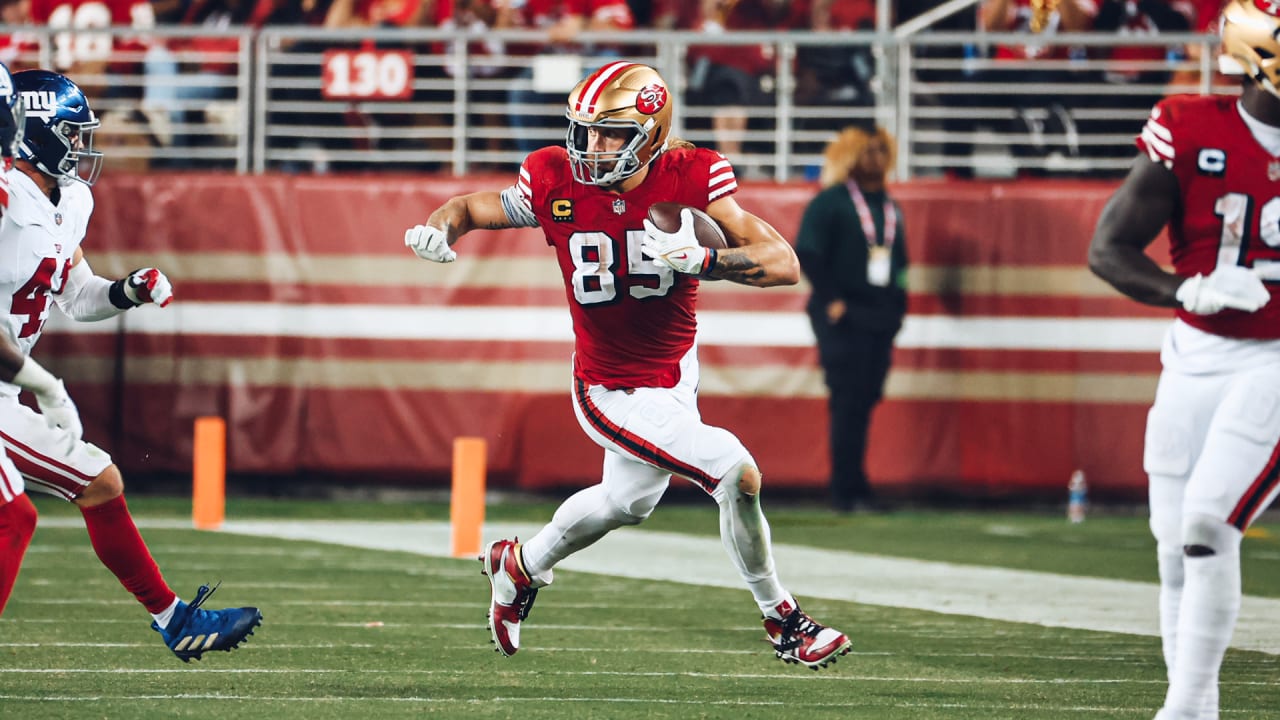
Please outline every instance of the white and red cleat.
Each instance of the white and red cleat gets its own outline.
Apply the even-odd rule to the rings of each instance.
[[[802,664],[816,671],[830,663],[834,663],[839,656],[851,651],[851,640],[843,633],[817,623],[808,616],[794,603],[785,601],[775,607],[781,618],[765,617],[763,622],[770,642],[773,646],[777,657],[785,662]]]
[[[481,572],[489,578],[492,590],[489,618],[489,625],[496,650],[506,656],[512,656],[519,650],[520,638],[520,624],[527,616],[536,596],[537,591],[523,567],[520,555],[520,544],[517,540],[498,540],[489,544],[480,559],[485,568]]]

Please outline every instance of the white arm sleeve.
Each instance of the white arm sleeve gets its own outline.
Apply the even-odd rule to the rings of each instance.
[[[115,316],[127,309],[116,306],[110,299],[110,289],[113,283],[105,278],[97,276],[91,271],[88,261],[82,258],[80,262],[71,267],[61,291],[54,294],[55,302],[66,315],[76,321],[89,322],[107,319]]]

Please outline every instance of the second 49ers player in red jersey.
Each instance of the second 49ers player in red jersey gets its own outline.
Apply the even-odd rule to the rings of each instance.
[[[687,478],[708,492],[719,504],[721,536],[729,556],[753,594],[778,657],[816,669],[833,661],[852,647],[847,635],[812,621],[780,583],[772,559],[769,527],[760,509],[761,472],[743,444],[727,430],[702,423],[696,403],[699,372],[695,341],[699,276],[759,286],[796,284],[800,266],[791,247],[772,226],[741,208],[732,197],[738,186],[731,165],[721,154],[671,139],[672,101],[665,81],[651,67],[620,61],[605,65],[582,81],[569,95],[567,145],[540,148],[525,159],[515,184],[500,192],[481,192],[453,198],[405,234],[405,243],[421,258],[443,263],[457,258],[450,246],[469,230],[540,226],[561,267],[576,338],[573,372],[574,408],[583,431],[605,450],[603,482],[574,494],[559,507],[549,524],[526,542],[504,539],[489,544],[481,560],[492,587],[490,622],[495,648],[508,657],[519,650],[519,631],[539,589],[551,583],[554,565],[618,527],[642,522],[659,502],[673,474]],[[697,244],[688,210],[677,233],[663,233],[646,220],[647,209],[656,202],[677,202],[703,209],[724,228],[730,247],[716,253]]]
[[[1163,369],[1146,430],[1144,466],[1149,476],[1150,525],[1156,540],[1160,581],[1160,622],[1169,686],[1158,720],[1218,719],[1218,674],[1241,604],[1240,546],[1244,532],[1280,491],[1280,271],[1280,41],[1280,5],[1268,0],[1232,0],[1223,11],[1223,59],[1245,71],[1240,97],[1172,97],[1157,103],[1137,143],[1143,153],[1103,211],[1089,251],[1091,269],[1128,296],[1148,304],[1177,308],[1177,318],[1168,332],[1161,355]],[[1167,224],[1174,272],[1164,272],[1144,251]]]

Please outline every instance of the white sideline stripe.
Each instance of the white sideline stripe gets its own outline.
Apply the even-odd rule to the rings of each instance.
[[[538,670],[502,670],[502,677],[524,676],[537,677],[614,677],[683,678],[714,681],[733,680],[783,680],[831,683],[871,682],[929,684],[1048,685],[1147,685],[1163,686],[1168,683],[1165,679],[1059,677],[1055,678],[1030,678],[986,677],[976,681],[971,677],[917,677],[834,674],[696,672],[692,671],[672,672],[650,671],[646,672],[571,670],[554,671]],[[370,675],[466,676],[475,674],[474,670],[452,669],[411,669],[405,670],[349,668],[201,668],[201,674],[347,674]],[[76,668],[0,668],[0,675],[42,675],[65,674],[82,675],[115,674],[147,675],[156,674],[189,674],[191,670],[180,668]],[[1219,680],[1221,686],[1273,686],[1274,682],[1267,680],[1246,681],[1238,680]]]
[[[1158,637],[1158,586],[1153,584],[887,557],[779,544],[773,548],[784,583],[801,598],[820,598],[1048,626]],[[719,539],[622,527],[559,565],[565,569],[607,575],[736,589],[742,589],[741,579],[726,559]],[[448,557],[451,544],[450,526],[442,522],[231,521],[226,522],[222,532]],[[1280,655],[1280,599],[1245,596],[1231,647]],[[534,535],[539,525],[492,523],[484,526],[484,538]],[[188,520],[140,520],[141,527],[191,528]],[[75,528],[82,524],[78,518],[53,518]],[[619,629],[608,625],[594,631]]]
[[[339,696],[307,697],[253,696],[247,694],[180,693],[176,694],[134,694],[128,696],[24,696],[13,694],[0,694],[0,700],[48,702],[94,702],[108,700],[140,701],[145,700],[212,700],[282,702],[360,702],[366,705],[371,701],[413,703],[428,703],[432,705],[475,705],[473,698]],[[673,700],[669,698],[639,697],[521,697],[488,697],[487,705],[502,705],[515,702],[549,703],[566,702],[613,703],[638,703],[642,705],[680,705],[744,707],[830,707],[849,708],[848,702],[823,702],[748,700]],[[1149,707],[1030,705],[977,705],[961,702],[893,702],[883,707],[895,707],[904,710],[955,710],[1101,712],[1113,718],[1117,712],[1149,712]],[[1243,712],[1238,710],[1222,710],[1221,715],[1237,715]]]
[[[348,305],[190,302],[176,304],[163,310],[148,308],[99,323],[75,323],[56,312],[50,315],[49,328],[54,332],[114,335],[122,327],[137,334],[191,334],[408,340],[443,340],[573,342],[569,313],[562,308],[496,307],[489,308],[374,305]],[[1109,351],[1158,351],[1170,319],[957,317],[908,315],[894,344],[906,348]],[[729,346],[813,347],[815,341],[807,317],[801,312],[700,311],[698,341],[702,345]]]
[[[539,645],[521,650],[523,654],[564,652],[569,653],[620,653],[678,655],[742,655],[759,656],[759,650],[657,647],[649,648],[627,647],[568,647]],[[911,652],[910,657],[947,658],[1014,658],[1041,661],[1070,662],[1134,662],[1150,660],[1149,653],[1105,656],[1091,655],[1055,655],[1012,653],[931,653]],[[0,648],[67,648],[130,649],[155,647],[153,643],[36,642],[0,642]],[[260,644],[246,646],[239,649],[254,651],[308,649],[385,649],[387,645],[366,643],[326,643]],[[851,650],[847,657],[896,657],[901,653],[860,651]],[[470,644],[437,648],[446,651],[475,651],[476,645]],[[1266,659],[1254,663],[1268,664]]]

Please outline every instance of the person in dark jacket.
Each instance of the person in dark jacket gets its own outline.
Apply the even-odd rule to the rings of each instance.
[[[907,255],[902,212],[887,193],[885,179],[893,165],[895,142],[882,127],[871,132],[858,128],[847,128],[825,147],[822,189],[804,211],[796,246],[801,268],[814,289],[806,308],[814,331],[830,399],[831,497],[834,509],[841,512],[884,509],[868,482],[865,470],[867,439],[872,411],[881,399],[891,360],[893,342],[905,316]]]

